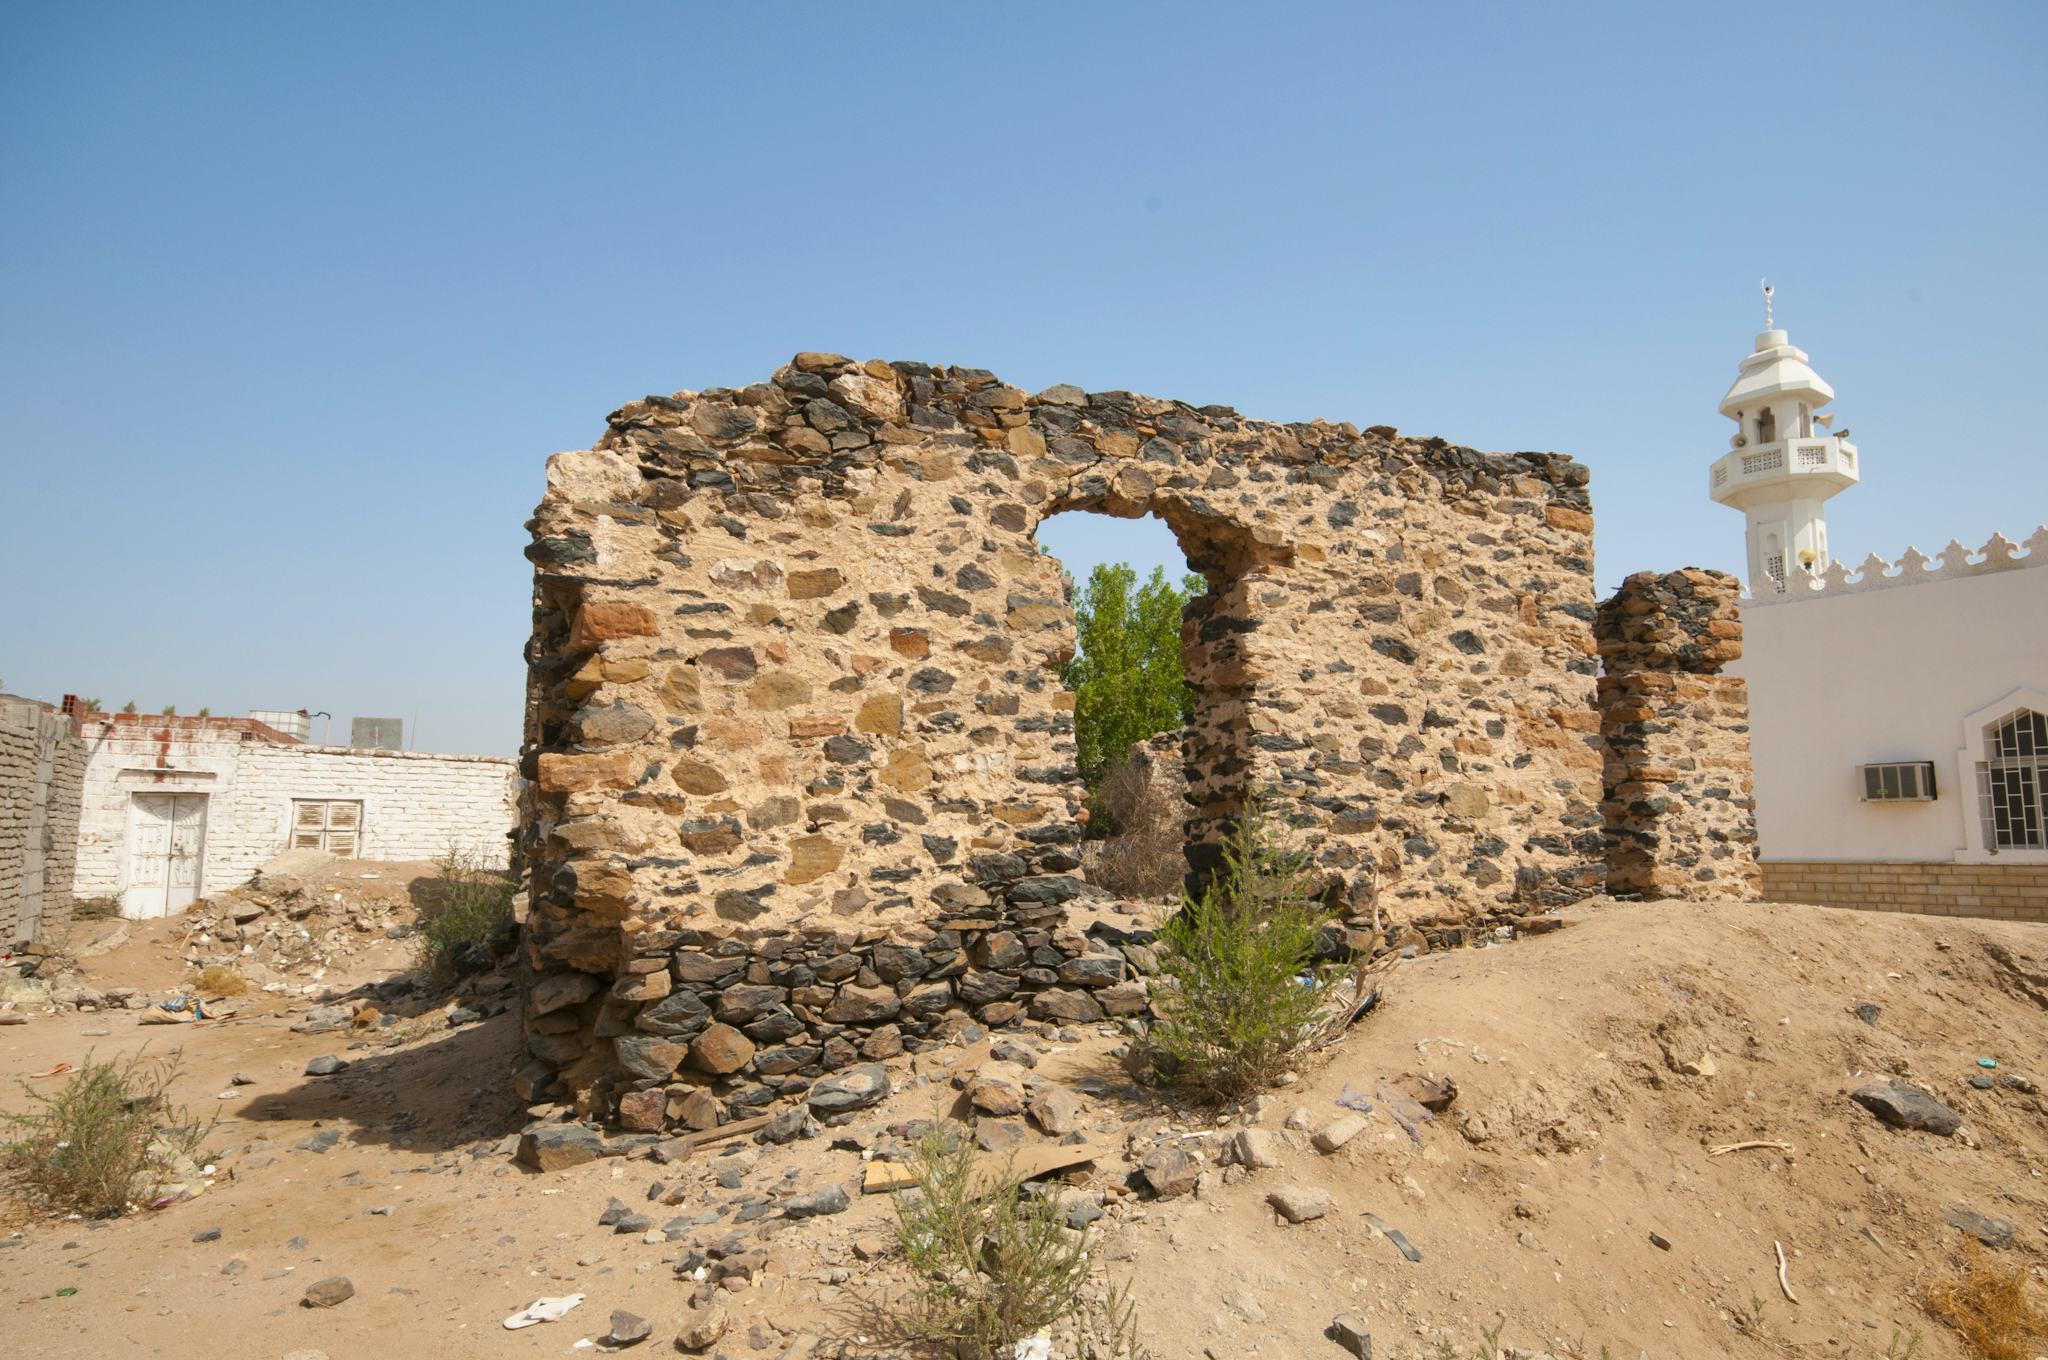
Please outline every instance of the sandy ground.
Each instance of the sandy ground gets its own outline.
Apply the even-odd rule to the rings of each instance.
[[[1284,1132],[1283,1163],[1171,1201],[1124,1195],[1098,1226],[1109,1273],[1133,1282],[1150,1344],[1158,1357],[1342,1357],[1323,1329],[1342,1311],[1369,1324],[1379,1358],[1434,1357],[1445,1340],[1469,1356],[1498,1316],[1505,1346],[1583,1357],[1811,1356],[1871,1360],[1918,1331],[1924,1360],[1963,1356],[1958,1340],[1914,1302],[1959,1239],[1943,1214],[1961,1207],[2013,1225],[2005,1258],[2048,1269],[2048,1102],[2022,1088],[2048,1078],[2048,934],[2037,927],[1791,907],[1603,904],[1571,912],[1572,928],[1510,945],[1420,958],[1391,973],[1381,1007],[1268,1101],[1257,1122],[1278,1132],[1291,1112],[1318,1128],[1362,1095],[1374,1108],[1365,1132],[1331,1156]],[[289,1013],[154,1030],[120,1012],[42,1018],[0,1031],[0,1105],[21,1108],[13,1080],[61,1061],[183,1045],[178,1099],[220,1110],[218,1183],[198,1199],[106,1223],[7,1221],[20,1243],[0,1250],[1,1356],[279,1357],[311,1347],[334,1359],[572,1355],[622,1307],[655,1321],[646,1354],[669,1350],[687,1292],[668,1264],[690,1245],[616,1235],[596,1221],[611,1196],[655,1216],[720,1214],[693,1234],[700,1242],[737,1232],[771,1254],[765,1275],[728,1299],[735,1321],[718,1354],[773,1358],[806,1332],[828,1339],[816,1354],[869,1355],[859,1303],[898,1288],[894,1266],[857,1260],[854,1240],[888,1235],[885,1197],[859,1197],[860,1153],[830,1146],[843,1133],[874,1144],[886,1124],[929,1117],[984,1057],[987,1043],[898,1059],[890,1101],[813,1141],[706,1149],[680,1168],[620,1157],[546,1175],[521,1170],[497,1147],[526,1120],[505,1079],[518,1041],[512,1013],[397,1047],[346,1050],[351,1036],[291,1034]],[[1169,1136],[1214,1160],[1229,1127],[1117,1080],[1113,1035],[1091,1031],[1068,1043],[1026,1031],[1043,1077],[1105,1079],[1086,1114],[1090,1136],[1118,1150],[1096,1164],[1091,1183],[1121,1185],[1141,1155]],[[1964,1115],[1953,1139],[1885,1129],[1845,1095],[1880,1074],[1913,1080]],[[1378,1082],[1421,1071],[1452,1077],[1460,1091],[1450,1110],[1408,1133],[1375,1095]],[[833,1218],[731,1224],[738,1203],[837,1182],[856,1196]],[[1315,1222],[1284,1226],[1265,1201],[1283,1183],[1328,1189],[1335,1208]],[[506,1332],[499,1321],[535,1297],[578,1292],[587,1300],[560,1323]],[[298,1306],[309,1282],[346,1274],[358,1293],[332,1310]],[[303,1078],[308,1059],[335,1051],[355,1062],[341,1077]],[[1410,1264],[1366,1221],[1368,1212],[1404,1233],[1423,1258]],[[1709,1147],[1749,1138],[1795,1145],[1711,1157]],[[1773,1242],[1783,1243],[1796,1305],[1781,1294]],[[1999,1061],[1990,1090],[1970,1086],[1981,1056]],[[323,1130],[340,1136],[324,1154],[295,1146]],[[654,1181],[678,1204],[649,1203]]]

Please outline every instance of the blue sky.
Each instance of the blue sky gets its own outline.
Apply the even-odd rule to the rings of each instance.
[[[1839,557],[2027,533],[2048,511],[2036,398],[2047,363],[2047,10],[2037,5],[1207,5],[10,5],[0,26],[0,576],[9,583],[0,685],[224,713],[271,706],[406,717],[423,748],[509,752],[517,746],[529,572],[519,553],[548,452],[590,444],[609,409],[645,393],[758,380],[800,348],[981,366],[1033,391],[1058,381],[1233,405],[1257,417],[1387,423],[1489,449],[1562,449],[1592,465],[1601,588],[1642,567],[1741,566],[1740,516],[1705,499],[1704,474],[1730,433],[1714,406],[1759,327],[1758,276],[1778,284],[1778,317],[1833,384],[1867,479],[1830,508]],[[1164,533],[1060,520],[1045,537],[1079,575],[1096,559],[1170,553]]]

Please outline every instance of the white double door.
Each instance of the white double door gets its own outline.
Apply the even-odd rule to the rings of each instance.
[[[132,799],[129,837],[128,880],[123,899],[123,916],[136,919],[162,916],[183,911],[198,898],[202,882],[207,796],[202,794],[135,794]]]

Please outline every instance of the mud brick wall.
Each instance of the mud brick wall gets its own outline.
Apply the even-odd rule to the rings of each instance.
[[[34,702],[0,695],[0,946],[48,938],[71,918],[82,779],[88,750],[67,717]]]
[[[1114,968],[1065,927],[1081,837],[1070,697],[1056,679],[1075,642],[1058,568],[1032,536],[1045,516],[1074,509],[1163,518],[1208,586],[1184,618],[1184,659],[1200,696],[1187,744],[1193,869],[1252,789],[1264,790],[1315,847],[1331,900],[1364,932],[1418,919],[1475,920],[1597,893],[1604,874],[1587,472],[1559,454],[1487,454],[1374,426],[1260,423],[1225,408],[1059,386],[1031,396],[980,370],[803,354],[763,383],[639,400],[615,412],[596,447],[553,457],[527,554],[535,567],[523,816],[532,905],[525,944],[536,982],[557,1005],[530,1016],[528,1087],[567,1091],[588,1108],[680,1106],[701,1091],[729,1108],[759,1100],[770,1076],[786,1091],[855,1056],[879,1028],[915,1045],[948,1011],[988,1021],[1097,1006]],[[739,1065],[703,1041],[717,1023],[756,1045]],[[913,976],[899,948],[933,961]]]
[[[1749,752],[1747,693],[1742,679],[1722,674],[1722,666],[1742,655],[1737,579],[1724,573],[1687,569],[1668,574],[1637,573],[1599,608],[1598,632],[1603,671],[1598,687],[1605,767],[1608,892],[1620,896],[1701,899],[1759,895],[1762,883],[1755,857],[1755,809]]]

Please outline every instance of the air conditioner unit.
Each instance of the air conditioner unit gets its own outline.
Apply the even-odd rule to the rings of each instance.
[[[1858,767],[1862,785],[1862,802],[1933,801],[1937,798],[1934,762],[1914,761],[1865,764]]]

